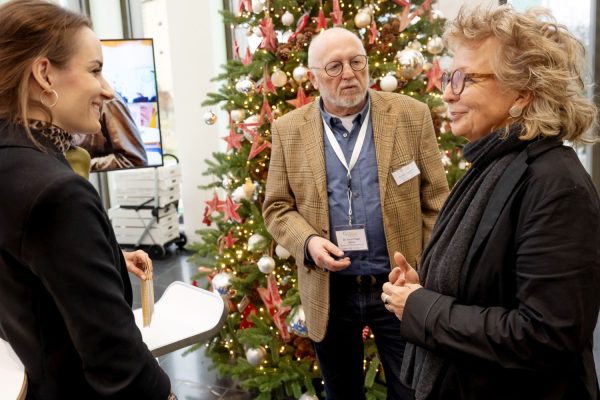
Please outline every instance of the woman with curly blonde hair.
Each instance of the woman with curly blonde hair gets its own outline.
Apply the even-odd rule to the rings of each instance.
[[[402,320],[401,335],[408,341],[401,373],[402,381],[415,390],[416,399],[598,399],[599,393],[592,352],[592,338],[600,306],[600,201],[592,182],[573,150],[562,141],[584,141],[587,133],[596,123],[597,109],[586,96],[584,81],[585,52],[583,46],[544,9],[532,9],[520,14],[507,5],[491,9],[463,9],[446,30],[445,41],[454,54],[453,69],[443,75],[444,101],[448,103],[452,132],[471,141],[463,151],[472,167],[453,190],[440,213],[417,274],[398,253],[395,267],[381,297],[387,308]]]

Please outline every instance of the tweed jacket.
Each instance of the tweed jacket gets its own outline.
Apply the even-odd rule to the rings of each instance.
[[[272,126],[272,150],[263,211],[267,228],[276,241],[288,250],[296,260],[301,301],[304,307],[309,335],[312,340],[319,342],[325,337],[329,310],[329,272],[306,265],[304,257],[305,243],[310,234],[330,238],[323,126],[318,100],[276,120]],[[407,96],[380,92],[370,91],[371,115],[378,170],[379,187],[372,190],[379,190],[386,241],[391,267],[394,251],[401,251],[412,265],[416,266],[430,234],[437,215],[449,191],[433,128],[431,117],[427,106]],[[391,173],[414,161],[420,171],[419,175],[398,185]]]

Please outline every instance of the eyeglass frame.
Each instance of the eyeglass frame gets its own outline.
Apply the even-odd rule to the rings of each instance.
[[[458,69],[451,72],[451,73],[446,72],[442,72],[441,83],[442,92],[445,92],[446,87],[450,84],[451,90],[454,95],[459,96],[463,92],[465,87],[465,83],[467,80],[472,81],[473,78],[495,78],[496,75],[488,73],[487,74],[477,73],[466,73]],[[463,75],[461,89],[457,91],[453,82],[454,76],[457,72]]]
[[[327,75],[332,78],[340,76],[343,72],[346,62],[350,67],[352,71],[358,72],[363,70],[367,67],[368,63],[368,56],[366,55],[359,54],[354,56],[348,61],[343,62],[338,60],[331,61],[327,63],[324,67],[308,67],[311,69],[317,69],[324,70]],[[329,65],[333,64],[338,62],[341,66],[340,72],[334,75],[330,74],[327,69]],[[358,57],[363,58],[365,62],[363,67],[359,69],[355,69],[352,65],[352,61]]]

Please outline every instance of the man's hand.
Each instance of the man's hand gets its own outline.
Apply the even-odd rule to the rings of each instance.
[[[395,252],[394,257],[394,261],[397,266],[390,272],[389,277],[389,282],[396,286],[403,286],[406,284],[419,284],[420,282],[418,274],[415,269],[412,268],[405,258],[401,252]]]
[[[141,280],[146,280],[147,278],[145,271],[152,270],[152,262],[150,258],[147,253],[142,250],[137,250],[133,252],[122,251],[123,255],[125,259],[128,272],[132,273],[137,276]]]
[[[331,241],[319,236],[314,236],[309,239],[307,246],[307,249],[312,258],[317,266],[324,269],[332,271],[338,271],[347,268],[351,263],[348,257],[340,258],[344,256],[343,251],[336,246]],[[334,257],[338,258],[337,261]]]

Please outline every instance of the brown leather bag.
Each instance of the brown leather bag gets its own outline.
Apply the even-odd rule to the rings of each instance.
[[[83,147],[91,154],[91,171],[98,171],[148,166],[148,162],[146,152],[138,129],[125,102],[116,93],[114,98],[104,102],[101,117],[101,131],[93,134],[73,134],[73,144]]]

